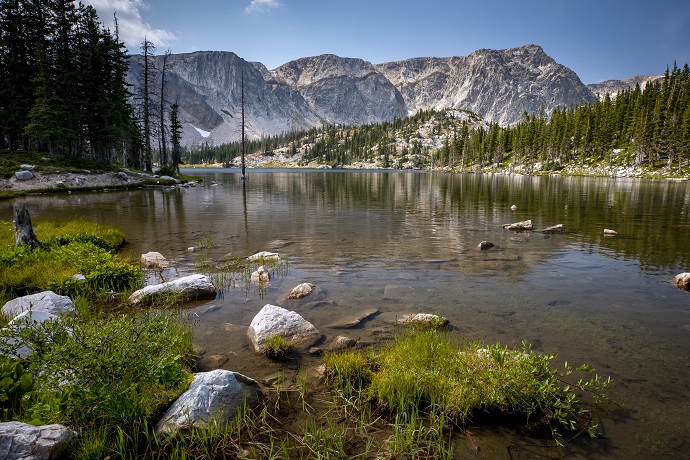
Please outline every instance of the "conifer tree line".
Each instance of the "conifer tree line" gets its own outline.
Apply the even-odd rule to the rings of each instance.
[[[463,117],[450,116],[448,111],[423,110],[408,118],[361,126],[328,126],[303,132],[263,138],[248,144],[248,152],[270,154],[279,147],[291,155],[301,150],[304,163],[313,161],[338,167],[357,162],[376,162],[378,166],[398,168],[405,164],[415,167],[450,167],[457,170],[523,165],[525,171],[561,169],[564,165],[659,166],[664,165],[679,170],[690,165],[690,71],[687,64],[681,69],[675,65],[659,80],[619,92],[613,97],[607,94],[592,104],[555,109],[549,116],[543,110],[535,114],[524,113],[522,121],[514,126],[502,127],[494,123],[484,124],[476,114],[466,113]],[[204,146],[183,152],[183,159],[190,163],[229,162],[239,154],[239,144],[234,143],[216,147]],[[443,140],[441,148],[424,142],[424,136],[440,136]],[[423,137],[418,134],[424,126],[432,126]]]
[[[141,146],[140,133],[134,121],[132,108],[128,102],[130,95],[125,80],[129,65],[124,45],[117,36],[103,26],[94,8],[69,0],[1,0],[0,5],[0,148],[14,150],[31,150],[140,167]]]

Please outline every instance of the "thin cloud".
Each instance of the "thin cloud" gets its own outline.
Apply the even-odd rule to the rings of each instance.
[[[280,0],[252,0],[249,5],[245,8],[245,12],[249,14],[259,14],[267,12],[272,9],[276,8],[280,6]]]
[[[119,37],[125,44],[130,51],[136,53],[145,37],[159,49],[165,48],[172,45],[178,38],[175,34],[167,30],[153,27],[142,18],[142,11],[147,10],[150,6],[142,0],[81,0],[86,4],[91,5],[97,10],[100,20],[114,32],[114,13],[117,17],[119,30]]]

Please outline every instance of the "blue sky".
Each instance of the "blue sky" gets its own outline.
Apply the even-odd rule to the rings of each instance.
[[[121,35],[132,53],[136,53],[145,34],[162,52],[169,48],[174,53],[208,50],[231,51],[248,61],[260,61],[270,69],[297,58],[329,53],[345,57],[357,57],[375,63],[429,56],[464,56],[480,48],[505,49],[534,43],[539,45],[556,61],[573,69],[585,84],[637,75],[661,74],[668,65],[690,63],[690,0],[662,0],[642,2],[638,0],[496,0],[492,1],[438,0],[346,0],[84,0],[96,7],[103,22],[112,25],[113,10],[117,11]]]

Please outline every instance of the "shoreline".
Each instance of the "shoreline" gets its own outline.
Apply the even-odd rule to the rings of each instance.
[[[167,186],[181,184],[179,180],[142,173],[133,172],[124,168],[117,172],[46,172],[34,171],[31,179],[21,180],[14,176],[7,178],[0,178],[0,199],[10,199],[31,194],[54,193],[77,191],[96,191],[129,189],[150,186]],[[652,171],[639,168],[605,167],[583,168],[578,166],[568,167],[558,171],[541,171],[526,172],[524,167],[506,168],[469,168],[463,171],[451,168],[429,169],[397,169],[376,167],[372,164],[358,164],[337,168],[318,164],[299,165],[292,162],[281,162],[272,157],[271,161],[252,161],[248,169],[277,169],[292,170],[296,169],[309,170],[355,171],[359,170],[389,172],[393,171],[424,172],[435,172],[455,174],[490,174],[511,176],[600,177],[613,179],[620,178],[653,179],[681,182],[689,181],[688,177],[670,173],[664,168]],[[183,165],[181,169],[203,169],[207,170],[237,168],[234,164],[226,166],[221,164],[195,164],[193,165]]]

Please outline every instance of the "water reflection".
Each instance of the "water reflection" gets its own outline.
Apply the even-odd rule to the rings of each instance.
[[[363,327],[348,332],[360,340],[375,340],[392,335],[395,316],[410,311],[438,312],[449,318],[456,332],[467,339],[519,344],[525,338],[539,350],[557,353],[563,361],[591,363],[616,380],[612,394],[621,408],[602,420],[607,441],[572,448],[571,455],[587,457],[649,457],[686,455],[683,440],[690,439],[686,418],[690,396],[690,296],[674,287],[669,280],[678,272],[690,270],[690,184],[669,181],[398,172],[252,171],[248,181],[241,181],[236,171],[193,171],[205,178],[198,188],[173,188],[23,197],[17,200],[26,202],[34,220],[82,216],[118,225],[126,232],[133,256],[154,250],[178,261],[178,270],[194,270],[198,254],[186,250],[208,237],[216,244],[203,254],[211,260],[246,255],[278,245],[289,260],[289,270],[273,279],[265,291],[229,289],[211,304],[219,308],[199,317],[199,344],[210,352],[228,357],[227,368],[252,374],[261,372],[245,340],[246,327],[265,302],[274,302],[298,283],[310,280],[326,292],[330,307],[298,311],[325,333],[327,342],[341,332],[327,328],[337,314],[345,316],[366,307],[378,307],[381,313]],[[501,224],[532,219],[536,228],[564,223],[567,234],[515,233],[502,229]],[[484,239],[497,245],[491,251],[479,251],[475,246]],[[620,232],[616,239],[602,236],[604,227]],[[4,202],[4,216],[11,216],[12,202]]]

